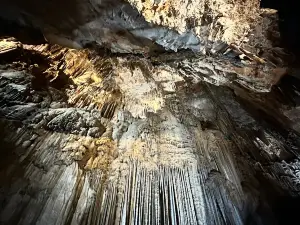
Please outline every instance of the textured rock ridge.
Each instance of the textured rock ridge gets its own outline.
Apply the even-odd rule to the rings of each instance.
[[[88,44],[108,48],[115,52],[129,52],[140,53],[165,49],[176,51],[182,49],[190,49],[197,52],[207,53],[226,44],[236,44],[249,50],[254,54],[267,51],[272,47],[276,47],[276,40],[278,36],[276,25],[276,10],[259,9],[259,1],[255,0],[242,1],[238,0],[197,1],[175,0],[153,1],[128,0],[128,2],[120,0],[106,1],[95,0],[89,1],[67,1],[61,2],[57,0],[45,3],[41,1],[31,0],[25,3],[19,0],[8,1],[6,0],[1,3],[1,17],[23,24],[41,29],[46,39],[51,42],[73,48],[82,48]]]
[[[197,37],[191,32],[180,33],[162,26],[155,26],[145,21],[138,11],[129,4],[121,0],[107,1],[101,1],[97,0],[89,1],[62,2],[58,1],[48,2],[45,6],[43,2],[33,0],[25,3],[17,0],[15,1],[5,1],[1,3],[2,7],[1,16],[8,20],[15,21],[22,24],[35,27],[41,29],[46,39],[50,42],[73,48],[83,48],[88,44],[107,48],[115,52],[121,52],[126,53],[130,52],[137,53],[142,53],[161,49],[159,46],[176,51],[180,49],[192,49],[198,52],[200,43]],[[42,8],[44,10],[36,10]]]
[[[221,0],[215,1],[203,1],[199,0],[193,1],[181,0],[183,1],[173,0],[162,0],[154,1],[148,0],[144,1],[136,0],[130,0],[128,1],[140,11],[148,22],[173,28],[181,33],[192,30],[197,36],[201,37],[203,43],[207,45],[218,41],[222,41],[226,43],[234,43],[238,41],[242,41],[248,33],[253,28],[259,17],[259,1],[252,0],[242,1]]]

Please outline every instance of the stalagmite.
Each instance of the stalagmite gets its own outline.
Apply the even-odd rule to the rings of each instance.
[[[300,189],[300,116],[299,112],[300,86],[299,76],[293,62],[298,57],[281,45],[278,14],[275,9],[261,9],[258,0],[241,0],[191,1],[181,0],[149,1],[131,0],[37,1],[5,0],[0,3],[0,78],[0,135],[1,139],[0,178],[0,224],[37,225],[89,224],[94,225],[129,224],[142,225],[171,224],[175,225],[270,224],[298,224],[296,213],[300,207],[299,197]]]

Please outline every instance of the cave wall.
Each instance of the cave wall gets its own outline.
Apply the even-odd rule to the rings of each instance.
[[[293,224],[299,201],[299,95],[300,83],[297,76],[289,75],[288,63],[291,57],[280,47],[277,10],[259,9],[258,1],[152,1],[106,1],[38,2],[33,0],[27,1],[1,1],[1,15],[5,22],[14,22],[40,31],[51,44],[30,45],[11,38],[0,38],[0,93],[1,153],[3,157],[0,164],[1,200],[0,219],[2,224],[204,224]],[[112,51],[107,54],[102,48]]]
[[[97,51],[83,50],[72,50],[50,45],[27,45],[8,39],[2,40],[1,91],[1,153],[6,156],[1,160],[1,224],[144,224],[160,223],[169,224],[280,224],[288,218],[292,218],[291,212],[286,212],[281,209],[297,199],[299,193],[297,172],[299,167],[298,154],[299,142],[297,118],[289,115],[297,115],[298,81],[294,79],[295,91],[290,90],[282,84],[268,92],[257,92],[239,84],[239,79],[226,83],[210,84],[203,77],[207,74],[215,73],[201,57],[194,59],[194,70],[188,70],[189,63],[181,60],[180,56],[172,53],[148,59],[136,56],[98,56]]]

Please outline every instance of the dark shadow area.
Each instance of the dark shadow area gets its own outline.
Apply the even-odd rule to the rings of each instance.
[[[71,32],[75,28],[85,23],[87,18],[82,17],[80,13],[86,10],[85,5],[86,1],[76,0],[48,0],[44,1],[36,0],[0,0],[0,17],[10,21],[13,21],[33,27],[36,26],[40,27],[50,26],[54,26],[67,32]],[[111,5],[109,0],[105,0],[105,4],[107,1],[107,5]],[[91,18],[94,15],[90,15]]]
[[[278,223],[284,225],[288,224],[291,225],[295,225],[299,224],[299,215],[300,203],[300,198],[298,197],[289,197],[282,196],[282,197],[277,199],[277,204],[275,205],[274,212],[276,216],[277,214]]]
[[[298,8],[299,1],[295,0],[261,0],[261,8],[272,8],[278,10],[279,20],[279,28],[281,36],[281,46],[287,49],[288,51],[293,53],[296,57],[294,66],[299,68],[300,50],[300,19],[299,6]],[[274,185],[275,184],[266,184],[267,188],[269,186],[268,196],[271,203],[273,203],[271,207],[278,221],[278,224],[283,225],[289,224],[291,225],[295,224],[299,224],[298,216],[300,208],[300,198],[291,196],[274,194],[274,190],[272,190]],[[300,84],[299,79],[293,76],[285,76],[281,81],[278,87],[274,87],[273,89],[281,88],[287,99],[294,107],[299,105],[300,101],[299,96],[294,93],[299,90]]]
[[[281,45],[296,55],[299,60],[300,53],[300,19],[299,6],[298,8],[299,1],[295,0],[261,0],[261,8],[270,8],[278,10],[279,18],[279,27],[281,35],[282,40],[281,41]]]
[[[287,195],[286,191],[281,188],[277,183],[271,180],[266,179],[262,174],[256,173],[256,177],[259,181],[262,188],[260,191],[260,195],[265,199],[266,199],[271,208],[272,212],[276,219],[276,223],[272,222],[273,223],[264,223],[262,224],[294,225],[298,225],[299,221],[298,217],[300,204],[300,197],[294,197]],[[264,216],[265,211],[262,208],[258,208],[260,215]],[[264,205],[264,202],[260,202],[260,204]]]
[[[0,38],[3,37],[13,37],[15,38],[24,44],[30,44],[32,45],[43,44],[47,43],[41,31],[40,30],[28,27],[24,27],[12,21],[4,20],[0,18]]]

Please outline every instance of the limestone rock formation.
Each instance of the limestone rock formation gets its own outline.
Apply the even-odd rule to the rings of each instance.
[[[12,31],[11,27],[23,25],[24,33],[17,31],[19,39],[3,36],[0,40],[0,138],[1,142],[0,175],[0,224],[39,225],[68,224],[152,224],[196,224],[211,225],[234,224],[297,224],[297,212],[299,208],[300,178],[299,148],[300,116],[299,112],[300,82],[296,69],[290,66],[292,57],[279,44],[278,18],[276,10],[260,9],[258,1],[223,0],[211,1],[199,1],[172,0],[165,1],[113,0],[67,1],[5,0],[0,3],[1,16],[5,24],[4,31],[8,33]],[[30,40],[35,32],[41,32],[50,43],[43,44],[21,43],[24,35]]]
[[[272,47],[272,43],[277,38],[276,29],[270,23],[276,23],[276,18],[267,19],[277,14],[274,10],[259,9],[259,0],[227,0],[206,1],[200,0],[193,1],[181,0],[131,0],[127,2],[122,0],[106,0],[44,1],[31,0],[26,2],[19,0],[2,0],[1,5],[1,17],[5,19],[41,29],[46,39],[57,44],[75,48],[80,48],[92,43],[98,46],[105,47],[117,52],[144,52],[161,50],[160,45],[165,49],[176,51],[182,49],[191,49],[196,52],[206,52],[227,44],[233,43],[241,45],[249,43],[248,48],[252,47],[265,49]]]

